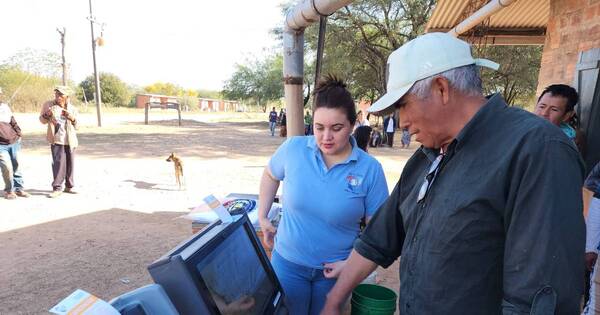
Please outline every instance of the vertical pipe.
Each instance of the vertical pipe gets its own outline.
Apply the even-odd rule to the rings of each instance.
[[[304,135],[303,108],[303,56],[304,30],[296,31],[286,27],[283,34],[284,56],[283,74],[284,76],[284,88],[287,119],[287,132],[288,136],[295,136]]]
[[[325,36],[327,20],[327,16],[321,16],[320,19],[319,32],[318,37],[317,54],[315,72],[315,78],[314,82],[316,88],[316,83],[321,75],[322,63],[324,48]],[[315,98],[313,98],[313,109],[315,102]]]
[[[92,46],[93,64],[95,80],[95,87],[96,97],[95,97],[97,112],[97,121],[98,127],[102,127],[101,120],[101,95],[99,78],[99,74],[97,70],[96,61],[96,42],[94,34],[94,18],[92,10],[92,0],[89,0],[90,16],[91,33],[92,41]]]

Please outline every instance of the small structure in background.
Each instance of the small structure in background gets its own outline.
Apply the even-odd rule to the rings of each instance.
[[[178,98],[169,96],[149,94],[138,94],[136,97],[136,107],[141,108],[145,108],[145,124],[148,125],[149,110],[154,108],[167,109],[176,109],[178,113],[178,125],[181,126],[181,105],[179,102]]]

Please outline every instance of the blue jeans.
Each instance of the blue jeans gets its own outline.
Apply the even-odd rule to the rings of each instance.
[[[276,126],[276,122],[269,122],[269,126],[271,134],[271,136],[274,136]]]
[[[20,139],[13,144],[7,145],[0,145],[0,168],[5,186],[5,192],[10,192],[19,191],[23,190],[23,180],[18,161],[18,152],[21,146],[21,141]]]
[[[272,256],[271,263],[282,286],[286,297],[286,305],[291,315],[318,315],[324,306],[327,294],[335,284],[336,279],[329,279],[324,277],[323,273],[323,269],[318,269],[302,266],[289,261],[280,256],[276,251],[272,251]]]

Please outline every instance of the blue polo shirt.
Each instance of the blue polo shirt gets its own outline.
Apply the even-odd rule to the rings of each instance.
[[[357,147],[355,139],[351,137],[352,151],[347,160],[332,167],[328,170],[313,135],[290,138],[282,144],[271,158],[269,168],[274,177],[283,182],[283,216],[278,228],[275,241],[275,249],[283,258],[294,263],[313,268],[322,268],[323,263],[332,262],[347,259],[353,247],[353,243],[360,231],[359,224],[364,216],[371,217],[388,196],[387,185],[381,164],[374,158]]]

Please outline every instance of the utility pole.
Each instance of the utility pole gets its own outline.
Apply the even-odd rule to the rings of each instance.
[[[66,61],[65,52],[65,45],[66,29],[65,27],[61,28],[63,29],[57,28],[57,32],[59,33],[61,37],[62,55],[62,85],[67,85],[68,77],[67,65]]]
[[[94,35],[94,29],[95,17],[93,16],[92,5],[92,0],[89,0],[89,4],[90,14],[89,18],[91,27],[92,47],[93,62],[95,81],[95,99],[97,110],[97,119],[98,127],[102,127],[101,120],[101,95],[99,78],[99,74],[97,70],[96,59],[96,39]]]

